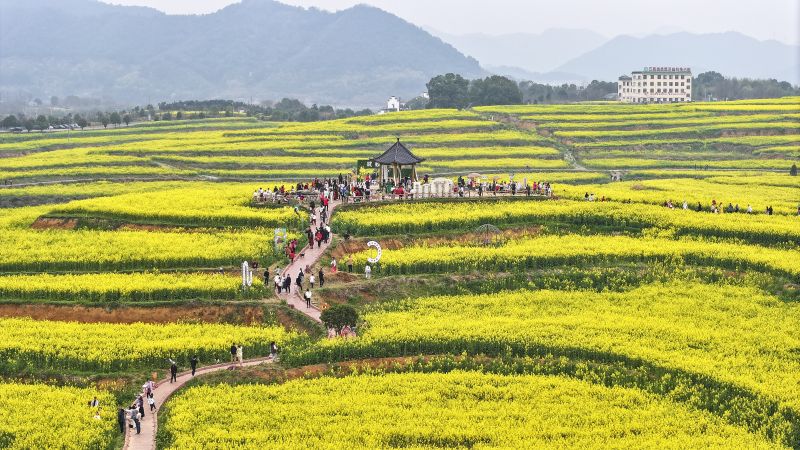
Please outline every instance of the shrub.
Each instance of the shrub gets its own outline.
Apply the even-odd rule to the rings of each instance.
[[[356,311],[352,306],[346,305],[334,305],[323,311],[320,318],[327,328],[334,328],[339,330],[346,325],[355,326],[358,320],[358,315]]]

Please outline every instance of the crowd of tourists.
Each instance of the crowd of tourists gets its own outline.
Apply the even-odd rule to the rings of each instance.
[[[141,424],[145,419],[145,404],[149,405],[149,413],[152,416],[156,409],[156,405],[154,395],[154,391],[156,384],[152,381],[146,381],[142,387],[142,391],[131,404],[126,408],[119,408],[117,414],[117,420],[120,432],[124,434],[126,431],[126,427],[137,434],[141,434]]]
[[[533,196],[553,196],[551,183],[538,181],[530,182],[526,179],[519,181],[498,181],[498,177],[490,181],[480,180],[476,177],[471,178],[459,177],[454,184],[451,180],[447,187],[452,191],[435,193],[430,189],[422,188],[432,182],[426,173],[417,183],[410,175],[397,179],[380,180],[376,172],[362,176],[345,175],[329,178],[316,178],[312,181],[290,185],[274,186],[271,191],[259,187],[253,194],[253,201],[257,203],[269,202],[284,203],[295,201],[306,203],[312,201],[318,194],[329,201],[358,202],[373,200],[425,198],[436,195],[452,197],[456,196],[463,197],[490,195]]]
[[[553,196],[553,189],[549,182],[538,181],[530,182],[526,179],[519,181],[499,181],[495,178],[491,182],[478,180],[477,178],[470,178],[466,179],[460,175],[454,188],[460,197],[474,193],[481,197],[485,194],[490,194],[495,196],[499,194],[504,194],[514,196],[520,195],[529,197],[533,195],[551,197]]]
[[[729,214],[734,213],[757,214],[750,203],[746,207],[742,207],[737,203],[730,202],[726,205],[722,202],[717,202],[714,198],[707,206],[698,201],[696,205],[692,204],[685,200],[679,203],[670,199],[663,202],[661,206],[670,209],[676,209],[691,210],[697,212],[709,212],[715,214]],[[601,201],[599,202],[611,201],[611,199],[603,196],[598,199],[593,193],[586,192],[584,196],[584,201]],[[771,205],[764,208],[764,214],[773,216],[774,210]],[[627,204],[633,203],[631,199],[621,201]],[[800,216],[800,205],[798,205],[797,211],[797,215]]]
[[[734,204],[730,201],[725,207],[723,202],[718,202],[713,198],[708,206],[704,206],[699,200],[696,205],[690,205],[685,199],[680,205],[670,200],[666,201],[661,205],[670,209],[675,209],[679,208],[685,210],[692,210],[698,212],[709,212],[715,214],[725,214],[738,213],[755,214],[754,208],[749,203],[746,208],[742,208],[738,203]],[[773,215],[774,211],[773,207],[770,205],[763,210],[766,215]],[[800,215],[800,206],[798,206],[798,215]]]

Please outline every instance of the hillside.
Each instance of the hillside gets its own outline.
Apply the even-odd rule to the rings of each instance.
[[[39,97],[71,95],[109,97],[117,100],[139,102],[151,99],[212,98],[271,99],[290,96],[313,102],[375,107],[391,95],[412,96],[424,89],[424,84],[435,74],[451,71],[474,77],[482,73],[479,64],[421,29],[377,8],[358,6],[334,13],[285,5],[272,0],[246,0],[212,14],[197,16],[167,15],[149,8],[107,5],[93,0],[34,0],[23,2],[4,0],[0,3],[0,65],[0,85],[5,93],[26,92]]]
[[[664,35],[652,35],[640,38],[628,36],[619,36],[594,49],[559,66],[556,71],[581,74],[590,79],[616,80],[619,75],[648,66],[690,66],[695,74],[711,69],[729,76],[755,78],[774,78],[800,84],[800,66],[798,60],[800,48],[775,41],[762,41],[734,32],[707,34],[694,34],[682,32]]]
[[[479,60],[484,67],[518,67],[529,72],[545,72],[550,71],[572,59],[602,45],[608,39],[593,31],[582,29],[549,29],[539,33],[516,33],[501,35],[489,35],[477,33],[461,35],[455,35],[438,32],[434,33],[463,53]]]

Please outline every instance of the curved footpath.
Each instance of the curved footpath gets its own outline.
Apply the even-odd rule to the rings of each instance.
[[[295,260],[282,270],[282,275],[290,275],[292,282],[291,293],[287,293],[283,292],[277,296],[286,301],[288,305],[311,318],[317,322],[321,322],[320,318],[321,310],[312,304],[311,308],[306,307],[306,303],[302,295],[302,292],[298,292],[294,283],[300,269],[310,268],[314,266],[329,247],[333,240],[334,235],[332,232],[329,241],[311,249],[307,246],[301,250]],[[339,201],[330,201],[328,218],[330,219],[337,206],[342,203]],[[320,223],[318,214],[317,223]],[[306,280],[309,274],[305,274]]]
[[[156,449],[157,414],[164,402],[176,391],[185,385],[192,377],[190,371],[179,373],[176,383],[169,383],[169,379],[160,380],[153,392],[157,408],[154,415],[149,412],[149,406],[145,404],[145,416],[141,423],[141,433],[137,435],[134,430],[128,429],[126,435],[124,449],[139,450],[152,450]],[[292,281],[292,293],[282,293],[277,296],[286,301],[289,306],[320,323],[321,310],[312,304],[312,308],[307,308],[301,292],[297,292],[294,281],[301,268],[313,267],[332,243],[334,235],[332,233],[329,242],[311,249],[307,246],[301,250],[295,260],[282,270],[282,275],[290,274]],[[230,363],[226,363],[198,368],[195,376],[200,376],[229,368],[237,365]],[[243,367],[251,366],[273,361],[264,357],[244,360]],[[329,204],[329,219],[341,201],[331,202]],[[319,216],[316,223],[320,223]]]
[[[157,420],[157,414],[161,407],[169,398],[173,393],[182,387],[193,378],[190,371],[186,371],[178,374],[176,383],[170,383],[168,379],[164,379],[158,382],[153,392],[154,397],[156,404],[156,409],[155,413],[150,413],[148,404],[145,404],[145,415],[141,422],[141,433],[136,435],[135,428],[126,430],[124,449],[139,450],[154,450],[156,446]],[[229,363],[207,366],[197,369],[195,376],[200,376],[226,369],[234,366],[238,367],[239,364]],[[242,366],[246,367],[268,362],[271,363],[271,359],[267,357],[245,360]]]
[[[134,429],[127,428],[124,449],[128,450],[156,450],[157,414],[163,404],[176,391],[182,387],[193,378],[190,370],[178,374],[176,383],[170,383],[168,379],[164,379],[159,382],[153,391],[156,407],[155,415],[149,412],[149,406],[145,404],[145,416],[141,422],[141,434],[136,434]],[[311,249],[307,246],[302,249],[299,256],[283,270],[283,274],[291,274],[293,282],[301,268],[313,267],[330,245],[333,239],[333,233],[328,243],[323,243],[322,246]],[[297,292],[293,283],[291,294],[281,293],[278,297],[284,300],[296,310],[319,322],[321,311],[316,307],[307,308],[301,292]],[[197,368],[195,376],[201,376],[234,367],[240,367],[236,363],[225,363]],[[272,362],[270,358],[261,357],[247,360],[241,365],[245,367]],[[329,202],[329,218],[340,202]],[[320,223],[319,216],[316,223]]]

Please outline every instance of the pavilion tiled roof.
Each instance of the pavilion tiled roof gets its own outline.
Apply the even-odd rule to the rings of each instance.
[[[406,165],[419,163],[425,160],[416,156],[401,143],[399,137],[396,143],[391,146],[391,147],[378,157],[372,159],[372,161],[381,164],[391,165],[392,164]]]

